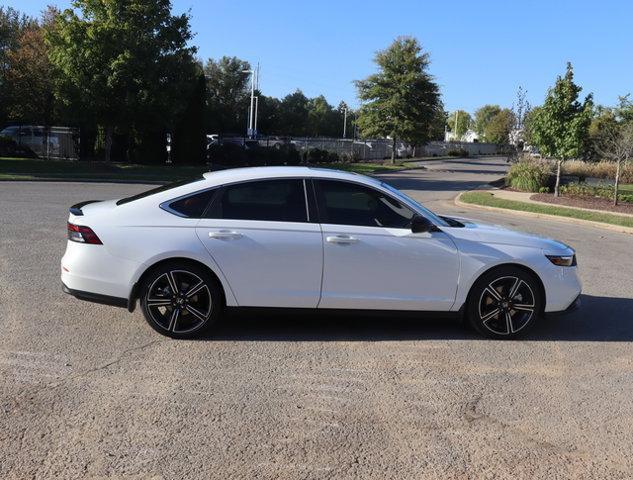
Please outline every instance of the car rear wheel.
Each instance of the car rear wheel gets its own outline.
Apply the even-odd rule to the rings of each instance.
[[[472,326],[480,333],[490,338],[505,339],[510,339],[518,337],[526,333],[537,320],[543,310],[543,300],[539,281],[536,276],[520,268],[508,266],[497,268],[483,275],[474,285],[469,296],[468,305],[468,318]]]
[[[141,286],[141,306],[145,317],[150,326],[161,334],[175,338],[190,338],[209,328],[215,321],[220,313],[222,305],[222,295],[217,280],[204,269],[194,264],[180,265],[176,263],[168,263],[160,266],[146,275]]]

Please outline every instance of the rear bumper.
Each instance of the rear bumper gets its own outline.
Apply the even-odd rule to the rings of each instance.
[[[95,303],[124,308],[128,308],[128,299],[126,298],[116,297],[72,289],[68,287],[62,282],[62,291],[71,295],[78,299]]]

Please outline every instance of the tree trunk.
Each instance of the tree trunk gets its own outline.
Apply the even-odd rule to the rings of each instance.
[[[105,159],[104,157],[105,162],[109,163],[111,160],[111,151],[113,139],[113,127],[111,126],[106,126],[105,131]]]
[[[557,166],[556,179],[554,193],[555,197],[559,197],[560,193],[559,192],[560,183],[561,165],[563,160],[558,158],[557,162]]]
[[[394,135],[392,143],[392,147],[391,164],[393,165],[395,164],[396,152],[396,139],[395,135]]]
[[[613,205],[616,206],[618,205],[618,197],[619,185],[620,173],[622,161],[618,159],[617,163],[615,180],[614,187],[614,192]]]

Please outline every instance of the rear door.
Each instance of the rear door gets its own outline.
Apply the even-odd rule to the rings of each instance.
[[[319,300],[321,283],[323,252],[320,226],[309,215],[304,179],[284,178],[251,181],[225,186],[220,190],[196,228],[198,236],[227,279],[240,306],[315,308]]]
[[[320,180],[315,181],[324,242],[324,265],[322,295],[318,308],[336,308],[406,310],[448,311],[454,303],[459,271],[459,259],[457,250],[451,238],[443,232],[412,233],[410,224],[415,212],[383,191],[352,182],[333,180]]]

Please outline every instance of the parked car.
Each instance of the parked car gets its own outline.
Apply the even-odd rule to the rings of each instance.
[[[544,313],[564,311],[575,306],[581,290],[574,250],[563,243],[498,227],[435,214],[401,192],[379,180],[340,171],[301,167],[238,168],[206,174],[194,180],[163,186],[129,197],[116,200],[82,202],[69,208],[67,249],[61,261],[61,278],[64,291],[80,299],[134,309],[138,301],[151,328],[170,337],[190,337],[211,326],[227,308],[254,307],[367,310],[402,310],[441,313],[446,316],[465,317],[480,333],[495,338],[513,338],[525,332]]]
[[[75,128],[69,127],[53,126],[47,127],[39,125],[17,125],[7,127],[0,131],[0,136],[13,140],[18,148],[39,157],[49,157],[78,158],[78,146],[79,130]]]

